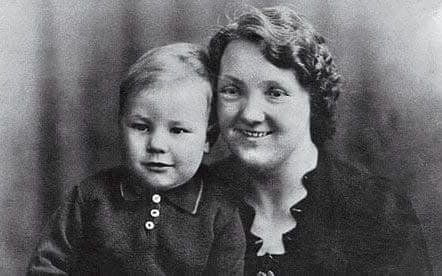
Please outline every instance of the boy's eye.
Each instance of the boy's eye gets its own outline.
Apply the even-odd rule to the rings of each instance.
[[[240,89],[234,86],[225,86],[219,90],[219,94],[223,97],[228,98],[237,98],[240,94]]]
[[[135,123],[131,125],[132,128],[138,130],[138,131],[147,132],[150,130],[148,125],[145,124]]]
[[[176,127],[174,127],[170,129],[171,133],[176,134],[189,133],[190,131],[184,128]]]

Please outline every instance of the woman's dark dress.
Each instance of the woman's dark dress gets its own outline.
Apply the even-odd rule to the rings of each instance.
[[[231,185],[232,195],[238,202],[247,240],[247,247],[245,259],[245,275],[256,275],[259,271],[266,272],[271,271],[276,275],[313,274],[317,275],[338,274],[375,274],[424,275],[432,273],[425,242],[422,235],[419,222],[407,197],[394,189],[392,183],[383,178],[371,175],[324,154],[320,154],[317,168],[304,176],[303,182],[308,192],[307,197],[290,209],[297,222],[297,227],[283,235],[283,241],[286,252],[284,255],[266,255],[258,258],[257,252],[263,242],[250,232],[254,217],[254,210],[242,201],[242,195],[246,185],[238,182],[240,178],[234,176],[243,172],[231,165],[236,163],[231,160],[221,161],[213,166],[213,173]]]

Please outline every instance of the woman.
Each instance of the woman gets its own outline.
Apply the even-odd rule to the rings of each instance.
[[[218,119],[222,136],[232,153],[232,157],[215,165],[213,173],[231,183],[234,194],[237,197],[247,238],[245,275],[278,275],[348,273],[353,274],[422,274],[431,272],[425,245],[420,230],[420,226],[408,200],[393,189],[387,180],[361,171],[343,162],[337,160],[325,152],[324,142],[332,137],[335,131],[334,110],[340,90],[340,77],[323,39],[308,23],[289,8],[281,6],[246,12],[214,35],[209,44],[210,63],[216,78],[214,85],[217,96]]]

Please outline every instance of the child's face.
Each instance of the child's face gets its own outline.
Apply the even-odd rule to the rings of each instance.
[[[167,190],[185,183],[195,174],[202,160],[203,154],[208,147],[206,136],[208,121],[208,103],[207,96],[211,88],[208,82],[198,78],[188,78],[184,80],[162,83],[136,93],[128,99],[126,111],[121,120],[120,125],[123,138],[126,165],[143,181],[144,185],[154,189]]]

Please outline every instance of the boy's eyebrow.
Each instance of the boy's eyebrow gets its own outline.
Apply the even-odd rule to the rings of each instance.
[[[149,118],[146,117],[139,114],[132,114],[134,115],[129,115],[128,114],[127,119],[134,120],[138,120],[142,121],[146,123],[150,123]]]
[[[174,126],[177,125],[190,125],[188,126],[192,125],[193,121],[177,120],[172,120],[168,122],[171,123],[169,124]]]
[[[185,120],[185,118],[184,118],[180,120],[171,120],[170,119],[169,124],[174,125],[186,124],[190,124],[194,122],[193,121]],[[128,118],[134,120],[132,119],[137,119],[148,123],[150,122],[149,117],[147,117],[137,114],[132,115],[128,116]]]

